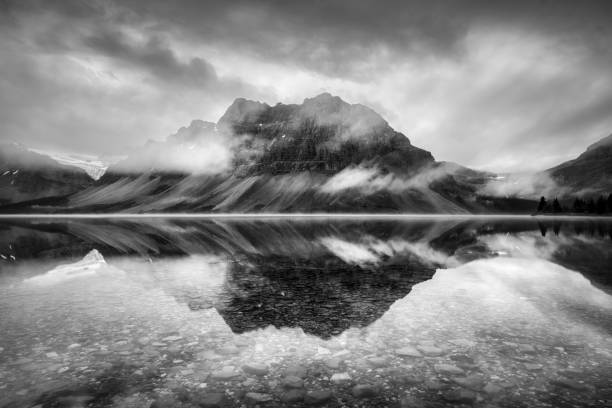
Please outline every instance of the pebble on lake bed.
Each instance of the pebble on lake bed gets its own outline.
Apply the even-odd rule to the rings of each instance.
[[[379,393],[379,388],[373,385],[367,384],[359,384],[354,386],[351,391],[353,396],[357,398],[369,398],[377,396]]]
[[[333,398],[333,394],[331,390],[317,390],[315,391],[311,391],[307,392],[304,398],[304,403],[311,405],[315,405],[325,403]]]
[[[395,351],[397,355],[404,357],[421,357],[422,353],[414,347],[412,346],[405,346]]]
[[[252,364],[247,364],[242,367],[243,371],[248,374],[259,376],[263,376],[269,373],[269,369],[265,364],[251,363]]]
[[[346,372],[341,372],[343,373],[334,373],[329,380],[335,383],[342,383],[350,381],[351,379],[350,375]]]
[[[247,403],[251,404],[255,404],[268,402],[273,400],[273,399],[272,395],[264,393],[252,392],[250,392],[245,395],[245,399]]]
[[[306,394],[306,390],[296,389],[291,389],[293,390],[289,390],[281,395],[281,401],[283,402],[290,403],[294,403],[299,402],[303,400]]]
[[[299,377],[293,376],[288,376],[284,378],[283,378],[281,382],[281,385],[286,388],[303,388],[304,384],[304,380]]]
[[[438,372],[444,374],[456,375],[463,374],[464,370],[456,366],[449,364],[436,364],[435,366],[434,364],[434,369]]]
[[[215,393],[206,393],[199,399],[198,403],[200,407],[205,408],[218,408],[224,406],[226,399],[225,393],[213,392]]]

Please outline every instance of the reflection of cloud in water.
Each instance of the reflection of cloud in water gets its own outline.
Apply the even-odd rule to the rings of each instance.
[[[545,259],[579,272],[608,291],[612,282],[612,276],[609,272],[612,259],[611,241],[591,236],[559,234],[555,235],[542,236],[536,232],[524,232],[511,235],[505,234],[482,235],[477,239],[492,252],[502,256],[506,256],[528,258]]]
[[[532,232],[526,232],[513,235],[505,234],[484,235],[479,237],[479,241],[483,243],[492,251],[504,256],[535,258],[550,260],[561,244],[568,244],[571,240],[562,236],[542,238],[539,234]]]
[[[365,245],[357,243],[354,243],[333,237],[321,238],[320,242],[335,255],[347,263],[352,264],[366,264],[370,263],[374,264],[379,262],[380,260],[378,255]]]
[[[427,286],[433,286],[438,295],[459,293],[463,291],[472,299],[484,306],[489,302],[500,303],[510,305],[524,302],[526,297],[536,299],[540,302],[550,303],[559,302],[582,304],[600,307],[612,310],[612,297],[595,287],[585,278],[580,274],[553,263],[540,259],[498,258],[474,261],[457,268],[437,271],[431,280],[415,286],[411,298],[416,296],[425,289],[430,290]]]
[[[210,255],[193,255],[173,258],[169,257],[150,261],[142,258],[124,257],[113,259],[112,264],[120,269],[128,271],[130,279],[137,282],[147,288],[161,288],[164,292],[193,309],[202,309],[212,307],[220,302],[220,296],[226,282],[228,270],[228,262],[218,257]]]
[[[416,257],[420,260],[432,265],[454,266],[459,262],[453,257],[434,249],[426,241],[420,241],[410,242],[406,240],[397,239],[383,240],[370,236],[366,236],[357,242],[348,241],[338,237],[332,236],[319,239],[320,243],[336,256],[349,264],[364,265],[371,264],[375,265],[381,263],[384,257],[390,257],[406,255],[412,255]]]

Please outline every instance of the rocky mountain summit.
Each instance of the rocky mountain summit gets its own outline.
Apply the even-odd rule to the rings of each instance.
[[[250,135],[249,144],[263,146],[263,151],[254,163],[238,163],[250,166],[247,172],[251,174],[271,173],[276,174],[304,171],[314,171],[330,173],[337,172],[351,165],[363,164],[384,166],[384,170],[405,170],[414,169],[434,161],[431,153],[413,146],[407,137],[391,128],[385,120],[370,108],[357,104],[349,104],[338,97],[326,93],[306,100],[300,105],[288,105],[278,104],[272,107],[266,104],[240,99],[236,99],[219,121],[218,127],[236,136]]]

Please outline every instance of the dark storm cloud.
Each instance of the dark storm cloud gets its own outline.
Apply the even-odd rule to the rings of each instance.
[[[612,81],[609,75],[612,64],[612,1],[380,1],[367,0],[326,1],[248,0],[231,1],[93,0],[0,0],[0,101],[2,105],[0,137],[12,136],[28,143],[99,149],[102,144],[121,150],[125,144],[137,145],[149,137],[160,138],[195,118],[215,120],[236,96],[272,102],[298,102],[326,89],[352,102],[367,103],[385,115],[392,125],[408,135],[413,143],[431,150],[436,157],[468,165],[516,169],[525,163],[543,167],[581,152],[588,143],[611,132]],[[37,121],[28,120],[35,112]]]
[[[557,40],[577,43],[592,50],[594,55],[610,57],[610,47],[607,35],[611,33],[612,2],[595,0],[586,2],[546,0],[542,1],[460,1],[358,0],[305,2],[301,1],[208,1],[186,0],[179,4],[158,0],[144,2],[128,0],[130,9],[170,27],[174,27],[207,41],[238,47],[241,51],[300,64],[307,64],[309,68],[340,76],[360,70],[359,61],[367,57],[367,52],[376,52],[382,47],[399,57],[409,53],[421,57],[445,58],[460,57],[464,53],[463,40],[474,26],[510,27],[554,36]]]
[[[264,95],[255,87],[236,77],[218,75],[214,67],[203,55],[180,54],[173,46],[167,33],[157,30],[132,11],[109,2],[86,1],[12,2],[3,1],[0,34],[0,139],[18,141],[32,147],[94,153],[123,153],[126,147],[138,147],[149,139],[161,139],[195,118],[217,119],[223,108],[239,95],[260,99]]]
[[[84,44],[93,50],[107,56],[135,66],[140,69],[147,71],[165,80],[181,82],[189,86],[205,86],[209,83],[217,81],[217,76],[214,68],[211,64],[199,57],[192,58],[186,63],[179,61],[174,53],[160,38],[152,37],[143,44],[138,45],[130,44],[124,36],[117,32],[106,31],[97,35],[91,35],[84,40]]]

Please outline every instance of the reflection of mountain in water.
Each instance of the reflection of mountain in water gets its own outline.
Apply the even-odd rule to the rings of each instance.
[[[462,222],[450,219],[445,221],[367,220],[184,220],[158,219],[137,221],[12,221],[1,226],[0,253],[6,257],[11,254],[18,262],[25,259],[81,257],[96,247],[110,264],[121,255],[140,255],[151,262],[138,261],[140,270],[153,277],[162,267],[165,278],[172,282],[161,288],[180,302],[195,310],[216,307],[232,330],[239,333],[272,325],[278,327],[301,327],[305,332],[326,338],[352,327],[366,327],[376,320],[397,300],[406,296],[414,284],[429,279],[437,267],[455,266],[474,259],[503,255],[509,249],[498,247],[494,238],[508,234],[537,256],[561,264],[605,285],[610,283],[609,271],[612,260],[609,235],[611,224],[591,221],[544,225],[550,232],[542,237],[542,226],[532,219],[508,221],[480,220]],[[212,288],[208,278],[201,280],[206,256],[212,256],[223,264],[223,279]],[[197,286],[184,281],[185,259],[189,259],[189,276],[199,278]],[[185,255],[205,255],[205,257],[185,257]],[[12,259],[0,260],[6,266]]]
[[[414,284],[429,279],[436,269],[419,262],[405,263],[391,262],[376,268],[371,268],[348,264],[329,254],[313,259],[297,259],[281,256],[249,258],[249,264],[235,263],[228,280],[229,300],[220,313],[233,331],[239,333],[272,325],[276,327],[300,327],[307,333],[327,338],[355,326],[361,327],[369,325],[385,313],[391,304],[408,294]]]

